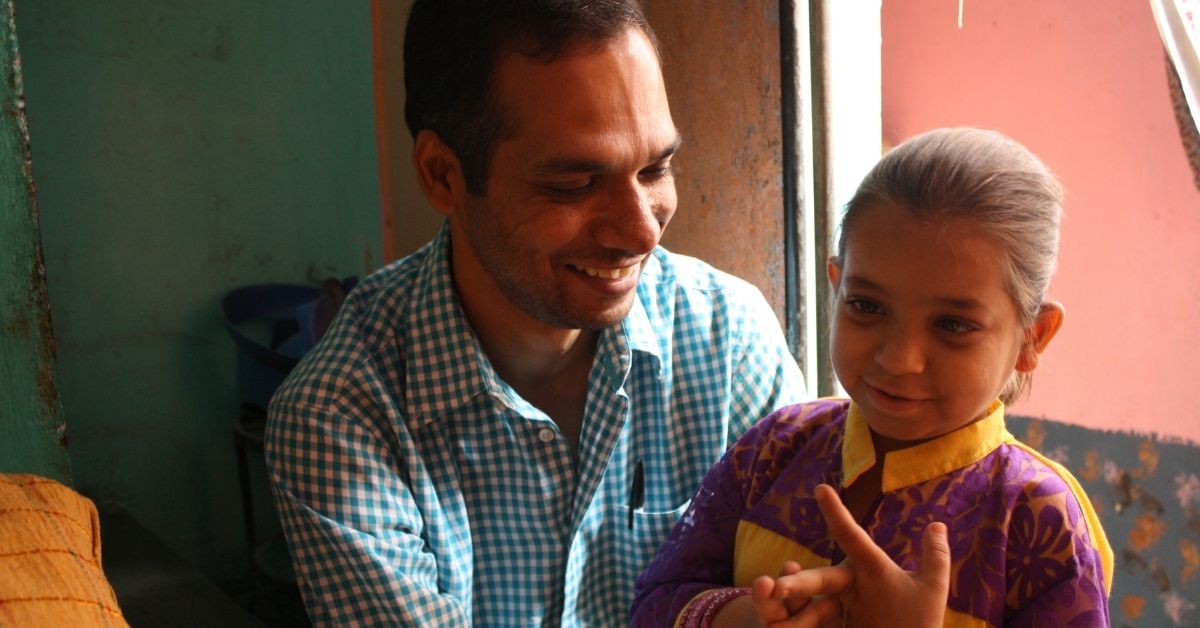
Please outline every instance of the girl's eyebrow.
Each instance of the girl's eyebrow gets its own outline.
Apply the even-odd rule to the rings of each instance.
[[[983,303],[977,299],[970,297],[963,298],[947,297],[936,298],[936,303],[940,306],[960,311],[980,311],[986,309]],[[843,280],[848,287],[866,291],[887,293],[887,290],[877,283],[859,275],[850,275]]]
[[[870,280],[859,275],[848,275],[842,281],[849,287],[863,290],[878,291],[884,291],[880,285]]]
[[[958,310],[969,311],[983,310],[985,308],[982,302],[973,298],[963,298],[959,299],[953,298],[942,298],[938,301],[945,306]]]

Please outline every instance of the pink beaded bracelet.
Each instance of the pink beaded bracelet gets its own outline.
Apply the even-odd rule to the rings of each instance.
[[[739,588],[730,588],[712,589],[698,596],[689,603],[680,619],[678,625],[684,628],[709,628],[717,612],[727,603],[736,598],[752,594],[749,586]]]

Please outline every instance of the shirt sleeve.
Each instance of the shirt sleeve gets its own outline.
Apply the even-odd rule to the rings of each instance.
[[[788,346],[774,311],[756,288],[747,285],[745,293],[738,298],[745,310],[732,379],[730,405],[730,442],[735,441],[757,421],[782,407],[809,399],[802,373]]]
[[[277,508],[289,543],[308,614],[315,625],[396,626],[470,626],[469,595],[455,596],[442,591],[438,557],[430,552],[422,536],[427,525],[417,507],[411,487],[402,475],[415,461],[402,459],[407,433],[384,436],[368,421],[357,420],[353,411],[332,412],[294,402],[271,405],[265,447]]]
[[[1108,628],[1110,624],[1106,596],[1101,585],[1082,573],[1077,577],[1070,578],[1059,583],[1032,601],[1006,620],[1005,625],[1014,627],[1025,626],[1052,626],[1066,628]]]

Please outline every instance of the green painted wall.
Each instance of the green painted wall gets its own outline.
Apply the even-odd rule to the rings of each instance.
[[[375,153],[369,4],[315,0],[213,0],[180,4],[141,0],[18,0],[17,24],[21,31],[35,171],[39,186],[45,259],[58,341],[62,396],[70,432],[69,448],[78,487],[102,505],[122,507],[219,580],[244,568],[242,526],[231,425],[237,409],[233,347],[222,326],[218,301],[227,290],[240,285],[269,281],[304,283],[314,277],[367,274],[380,260],[378,179]]]
[[[5,69],[0,85],[0,252],[0,347],[0,472],[34,473],[63,481],[70,479],[66,452],[61,443],[64,427],[54,368],[54,347],[39,231],[35,189],[29,159],[29,144],[19,51],[13,21],[13,2],[6,0],[0,3],[0,67]]]

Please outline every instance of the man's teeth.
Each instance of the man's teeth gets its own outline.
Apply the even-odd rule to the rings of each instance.
[[[632,275],[637,268],[636,264],[621,268],[612,268],[608,269],[602,268],[597,268],[579,267],[579,270],[585,274],[592,277],[612,279],[628,277]]]

